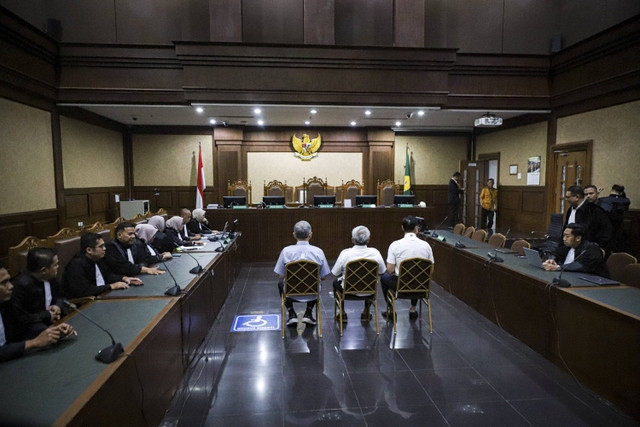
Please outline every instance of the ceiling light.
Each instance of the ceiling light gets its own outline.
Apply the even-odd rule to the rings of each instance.
[[[202,114],[204,112],[204,108],[202,107],[198,107],[197,106],[196,111],[198,114]]]
[[[350,124],[352,126],[356,126],[357,122],[356,124],[356,121],[351,121]]]
[[[317,112],[317,110],[315,109],[311,109],[310,112],[312,114],[316,114]]]
[[[369,116],[373,113],[369,110],[366,110],[365,113],[366,116]]]
[[[255,114],[261,114],[261,112],[262,112],[260,108],[255,108],[254,111]]]
[[[214,119],[210,119],[209,122],[211,125],[215,125],[216,124],[216,120]]]
[[[309,125],[310,123],[310,122],[308,119],[306,122],[305,120],[305,125]]]
[[[424,117],[425,112],[423,110],[419,110],[417,113],[418,115],[422,117],[423,115]]]
[[[264,121],[262,120],[258,120],[258,122],[257,122],[259,126],[263,126],[264,125]]]
[[[395,124],[397,127],[401,126],[402,123],[400,121],[396,121]]]
[[[502,118],[488,112],[482,116],[474,121],[474,127],[496,127],[501,126],[503,122]]]

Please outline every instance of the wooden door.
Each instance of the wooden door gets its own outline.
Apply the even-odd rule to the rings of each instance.
[[[465,188],[462,203],[462,211],[460,215],[461,221],[467,226],[479,227],[481,216],[481,207],[479,199],[480,193],[485,183],[487,166],[485,160],[477,160],[475,161],[460,161],[460,171],[462,175],[461,187]]]
[[[587,161],[587,150],[563,151],[557,150],[554,153],[556,169],[555,171],[554,208],[554,213],[564,213],[568,208],[567,202],[565,201],[564,196],[567,188],[576,185],[583,187],[590,182],[590,173]]]

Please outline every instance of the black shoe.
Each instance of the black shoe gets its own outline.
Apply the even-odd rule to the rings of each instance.
[[[418,318],[418,313],[414,311],[412,313],[410,310],[409,314],[409,318],[410,320],[414,320]]]
[[[316,325],[317,323],[315,319],[313,317],[311,313],[305,313],[303,317],[302,322],[309,325]]]
[[[343,312],[342,319],[343,322],[346,322],[348,318],[347,313]],[[340,321],[340,315],[339,313],[335,315],[335,319],[336,321]]]
[[[298,321],[297,314],[294,312],[290,313],[289,314],[289,318],[286,324],[286,325],[290,327],[293,326],[297,326]]]
[[[388,320],[391,320],[393,317],[393,313],[390,311],[382,311],[381,314],[382,317]]]
[[[361,314],[361,321],[366,322],[367,322],[371,321],[373,317],[371,313],[367,311],[363,311]]]

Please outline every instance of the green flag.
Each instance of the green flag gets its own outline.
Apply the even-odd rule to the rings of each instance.
[[[407,144],[406,153],[405,173],[404,176],[404,194],[407,195],[411,194],[410,164],[410,159],[408,150],[408,146]]]

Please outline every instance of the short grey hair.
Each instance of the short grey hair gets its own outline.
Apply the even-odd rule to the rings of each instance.
[[[308,238],[312,231],[311,226],[307,221],[302,220],[298,222],[297,222],[294,227],[294,234],[297,239],[302,240]]]
[[[355,227],[352,231],[352,239],[356,245],[365,245],[369,242],[370,236],[370,232],[368,228],[362,225]]]

